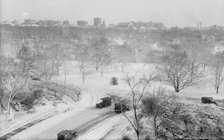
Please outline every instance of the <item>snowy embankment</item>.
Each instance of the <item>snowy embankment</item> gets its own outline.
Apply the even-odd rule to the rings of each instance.
[[[3,129],[0,132],[0,138],[3,137],[10,137],[14,135],[18,128],[19,129],[24,128],[26,125],[31,124],[36,124],[36,123],[44,120],[64,112],[70,109],[72,103],[76,102],[81,99],[80,89],[71,87],[67,87],[51,82],[45,82],[41,81],[42,89],[43,87],[44,94],[41,99],[40,98],[29,112],[24,112],[24,113],[20,118],[16,118],[11,120],[11,123],[7,123],[8,125],[7,127],[3,125]],[[60,98],[59,100],[55,100],[55,96]],[[33,113],[28,113],[31,112]]]

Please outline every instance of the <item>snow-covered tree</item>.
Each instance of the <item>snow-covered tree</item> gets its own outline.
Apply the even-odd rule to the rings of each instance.
[[[9,89],[8,106],[7,105],[9,114],[10,112],[10,105],[15,96],[21,92],[26,85],[28,80],[34,71],[35,67],[34,65],[35,63],[35,58],[32,53],[31,49],[26,45],[28,44],[23,44],[23,45],[19,50],[17,57],[18,60],[16,60],[13,62],[11,64],[9,71],[8,71],[10,75],[9,85],[10,85]]]
[[[103,37],[98,37],[100,38],[94,38],[92,41],[91,45],[93,49],[93,60],[96,66],[96,70],[98,70],[98,68],[100,68],[100,72],[102,77],[103,77],[104,69],[107,66],[111,63],[112,59],[112,50],[110,46],[109,47],[109,43],[108,39],[107,39]]]
[[[166,50],[162,56],[161,58],[160,65],[157,66],[158,71],[160,72],[161,80],[164,83],[174,88],[176,92],[180,92],[179,91],[191,86],[193,86],[199,83],[202,76],[202,74],[199,66],[201,65],[197,64],[196,59],[194,59],[190,58],[186,51],[178,50]]]
[[[76,49],[76,55],[78,62],[79,69],[82,76],[82,81],[84,85],[84,83],[87,75],[88,77],[89,73],[90,75],[92,64],[91,58],[92,59],[91,55],[92,57],[91,52],[91,48],[87,45],[80,45],[82,46],[78,46]]]
[[[211,71],[213,78],[212,82],[216,91],[216,93],[219,93],[219,89],[221,85],[224,80],[224,73],[223,75],[224,67],[224,54],[220,53],[216,54],[215,55],[213,58],[211,63],[212,63]]]
[[[126,112],[123,112],[123,114],[127,120],[128,120],[135,132],[138,140],[140,139],[140,135],[141,127],[139,115],[139,108],[142,100],[147,91],[147,89],[150,85],[153,79],[154,81],[155,77],[155,76],[152,75],[139,77],[135,76],[131,76],[127,75],[125,79],[125,81],[130,89],[130,99],[129,103],[131,106],[133,112],[133,116],[129,116],[124,113]]]

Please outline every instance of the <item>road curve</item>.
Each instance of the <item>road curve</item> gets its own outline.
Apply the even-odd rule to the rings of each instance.
[[[79,131],[80,135],[79,139],[89,139],[87,138],[95,139],[99,139],[99,138],[104,136],[111,128],[112,130],[112,126],[116,124],[120,118],[120,116],[114,113],[110,107],[105,109],[96,109],[95,106],[96,103],[99,102],[99,99],[106,96],[105,90],[101,90],[96,88],[88,88],[82,87],[83,90],[82,95],[82,100],[79,101],[75,103],[71,111],[66,114],[60,114],[62,119],[58,120],[58,116],[53,117],[47,120],[41,122],[13,136],[11,139],[22,140],[27,139],[31,140],[44,139],[56,139],[57,137],[57,133],[61,131],[62,130],[68,129],[68,130],[72,129],[76,129]]]

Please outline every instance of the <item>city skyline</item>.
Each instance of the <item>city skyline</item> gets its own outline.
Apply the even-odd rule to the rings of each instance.
[[[93,24],[93,18],[98,17],[106,20],[106,24],[115,24],[121,22],[136,21],[136,22],[140,21],[147,22],[151,21],[164,23],[167,27],[176,26],[196,26],[198,22],[202,22],[202,26],[208,26],[216,24],[223,26],[224,24],[224,19],[222,13],[224,13],[224,1],[222,0],[179,0],[141,0],[141,2],[134,0],[78,0],[22,0],[18,1],[14,0],[0,0],[1,8],[1,21],[7,20],[11,21],[15,19],[21,22],[26,18],[36,19],[38,20],[42,19],[63,20],[68,20],[75,24],[79,20],[86,20],[89,24]]]

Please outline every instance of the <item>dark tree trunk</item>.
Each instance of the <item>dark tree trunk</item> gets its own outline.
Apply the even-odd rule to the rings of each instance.
[[[137,140],[140,140],[140,135],[138,130],[136,130],[137,138]]]
[[[175,91],[179,93],[179,89],[177,88],[175,88]]]
[[[155,140],[157,140],[157,129],[156,116],[158,115],[155,114],[153,118],[153,122],[154,134]]]
[[[175,86],[177,87],[174,87],[176,93],[177,91],[179,94],[180,89],[179,91],[179,86]]]
[[[3,105],[1,99],[0,100],[0,115],[4,114],[3,113]]]
[[[216,88],[216,92],[218,95],[219,91],[219,86],[217,86]]]
[[[176,82],[176,86],[174,87],[176,92],[179,92],[180,90],[179,83],[178,79]]]

